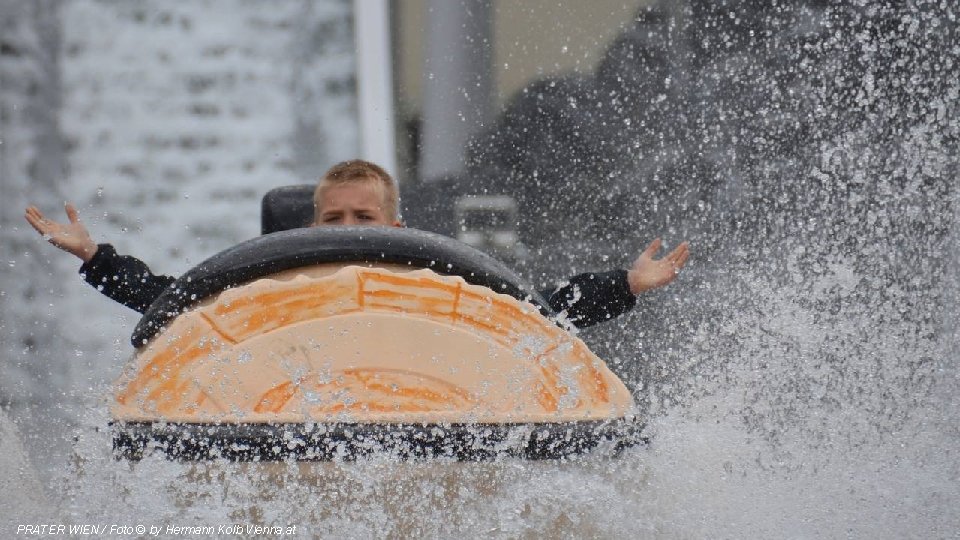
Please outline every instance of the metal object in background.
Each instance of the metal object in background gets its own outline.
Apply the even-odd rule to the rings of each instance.
[[[515,261],[525,259],[527,255],[527,248],[520,242],[518,228],[518,205],[514,198],[506,195],[486,196],[469,195],[458,198],[455,203],[454,215],[457,228],[456,238],[460,241],[496,257]]]

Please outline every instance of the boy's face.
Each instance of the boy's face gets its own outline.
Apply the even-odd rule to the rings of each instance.
[[[316,218],[312,226],[347,225],[403,226],[398,220],[391,221],[385,208],[384,196],[376,180],[366,182],[357,182],[328,185],[320,193]]]

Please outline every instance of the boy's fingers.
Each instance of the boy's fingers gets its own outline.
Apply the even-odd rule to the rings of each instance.
[[[674,274],[678,273],[680,269],[682,269],[686,262],[689,256],[688,242],[683,242],[663,258],[663,262],[670,265],[672,267]]]
[[[77,223],[79,220],[79,216],[78,212],[75,207],[72,203],[66,202],[65,207],[66,213],[71,223]]]
[[[672,259],[675,263],[679,263],[680,258],[685,258],[688,253],[689,253],[686,244],[682,244],[676,248],[672,254]]]
[[[684,266],[689,257],[689,251],[688,247],[684,242],[676,251],[676,255],[674,256],[672,261],[675,268],[678,270]]]
[[[43,217],[32,214],[27,213],[25,217],[30,225],[40,234],[48,234],[47,226],[46,222],[41,218]]]
[[[25,214],[25,218],[32,227],[38,230],[39,221],[34,214],[31,213],[28,208],[28,210]]]
[[[653,240],[644,251],[641,256],[653,257],[659,249],[661,245],[661,239],[658,237]]]
[[[35,208],[31,207],[26,210],[25,215],[26,219],[32,223],[37,222],[43,221],[43,217],[41,213]]]

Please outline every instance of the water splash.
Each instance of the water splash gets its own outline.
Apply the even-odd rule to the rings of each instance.
[[[518,95],[493,131],[474,148],[476,186],[492,189],[508,178],[518,200],[533,208],[522,227],[527,237],[565,240],[533,247],[543,255],[528,273],[555,277],[608,256],[615,264],[641,233],[689,237],[698,251],[678,283],[644,298],[632,316],[582,335],[628,381],[649,415],[649,447],[629,451],[619,459],[562,462],[404,463],[374,459],[351,463],[297,464],[176,463],[152,458],[133,464],[112,459],[103,403],[87,404],[70,465],[48,491],[68,520],[200,525],[237,522],[298,527],[317,536],[660,537],[950,537],[960,528],[960,476],[957,356],[957,145],[956,16],[947,3],[918,0],[906,3],[857,1],[844,6],[822,3],[688,2],[679,12],[650,9],[614,43],[594,77],[578,76],[537,82]]]

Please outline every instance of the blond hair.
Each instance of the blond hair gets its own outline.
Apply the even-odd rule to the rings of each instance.
[[[396,183],[392,177],[381,167],[369,161],[355,159],[341,162],[336,164],[329,169],[319,181],[314,192],[314,203],[315,221],[319,223],[320,202],[324,191],[331,186],[353,183],[376,181],[381,190],[385,214],[389,221],[397,221],[399,214],[399,195]]]

